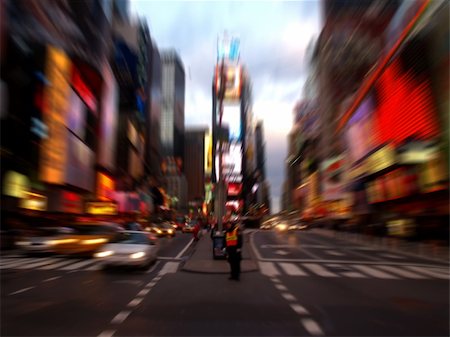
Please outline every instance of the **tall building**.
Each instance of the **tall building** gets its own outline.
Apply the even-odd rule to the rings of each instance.
[[[177,200],[177,208],[183,210],[187,210],[187,187],[186,178],[184,175],[184,130],[185,112],[184,108],[185,98],[185,76],[184,67],[180,58],[175,50],[162,50],[160,54],[162,69],[162,104],[160,126],[160,134],[161,146],[163,179],[167,194]]]
[[[181,60],[175,50],[161,50],[162,74],[162,103],[161,126],[161,136],[162,154],[164,158],[172,157],[181,162],[181,167],[183,167],[184,151],[184,146],[185,102],[185,74],[184,67]]]
[[[200,207],[202,205],[205,198],[205,185],[206,181],[205,166],[206,137],[208,137],[208,128],[195,128],[186,130],[185,139],[185,173],[188,185],[188,203],[200,203]]]

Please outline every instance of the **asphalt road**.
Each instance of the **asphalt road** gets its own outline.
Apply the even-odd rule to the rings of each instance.
[[[162,239],[158,262],[148,271],[119,270],[106,272],[99,269],[94,261],[52,257],[26,259],[18,256],[3,256],[0,262],[1,280],[1,336],[223,336],[303,336],[314,335],[357,336],[449,336],[449,300],[448,265],[391,252],[337,240],[309,231],[281,234],[271,231],[257,231],[252,233],[250,242],[255,252],[260,270],[243,274],[240,282],[229,281],[225,274],[206,274],[183,272],[180,267],[191,251],[190,243],[192,235],[182,233],[171,239]]]

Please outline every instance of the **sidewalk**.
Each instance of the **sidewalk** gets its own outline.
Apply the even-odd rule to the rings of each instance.
[[[217,260],[213,259],[212,240],[209,235],[209,233],[201,236],[198,242],[194,243],[194,251],[190,257],[185,263],[182,268],[182,270],[191,272],[221,274],[230,273],[230,268],[227,260]],[[242,250],[241,272],[246,272],[257,271],[258,267],[252,254],[250,243],[250,233],[244,230],[244,242]]]
[[[321,228],[314,228],[313,231],[324,236],[325,236],[357,243],[371,245],[379,248],[383,248],[395,252],[400,252],[404,254],[428,259],[448,263],[450,259],[449,252],[449,247],[425,242],[410,242],[399,238],[383,237],[379,237],[365,234],[341,231],[337,230]]]

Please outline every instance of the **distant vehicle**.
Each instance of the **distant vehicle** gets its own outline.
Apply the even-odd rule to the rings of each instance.
[[[161,223],[153,223],[149,225],[151,226],[146,227],[145,230],[151,233],[153,233],[160,237],[168,236],[173,237],[175,236],[175,230],[171,224],[170,222],[163,222]]]
[[[136,231],[143,231],[143,227],[140,223],[136,222],[128,222],[123,225],[123,226],[125,230]]]
[[[80,222],[78,223],[68,224],[67,226],[70,230],[72,234],[66,234],[53,240],[52,244],[54,245],[53,249],[56,254],[74,254],[92,256],[98,249],[109,241],[115,234],[121,230],[121,226],[115,223],[95,222]]]
[[[194,231],[195,226],[198,225],[198,221],[194,219],[193,219],[186,223],[186,225],[182,228],[182,232],[185,233],[193,233]]]
[[[64,235],[72,232],[72,230],[67,228],[61,227],[39,227],[25,232],[15,244],[22,251],[27,254],[34,254],[55,253],[55,246],[59,243],[58,239],[61,239]]]
[[[177,216],[175,220],[175,225],[177,230],[182,230],[185,225],[187,224],[188,220],[185,216]]]
[[[159,248],[156,237],[152,234],[147,233],[140,231],[124,231],[118,233],[94,255],[97,259],[101,260],[104,267],[117,266],[127,266],[148,269],[152,263],[156,261]]]

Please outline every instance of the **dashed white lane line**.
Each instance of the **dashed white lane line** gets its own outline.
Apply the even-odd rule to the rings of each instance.
[[[282,297],[289,301],[296,301],[296,299],[292,294],[288,293],[283,293],[280,295],[284,296]]]
[[[137,297],[131,301],[127,306],[130,307],[134,307],[138,305],[142,302],[143,298],[144,297]]]
[[[309,313],[304,307],[298,304],[290,304],[291,307],[297,314],[302,315],[308,315]]]
[[[323,331],[322,330],[318,324],[313,320],[309,318],[303,318],[301,321],[306,330],[312,335],[316,336],[320,335],[324,335]]]
[[[97,336],[98,337],[112,337],[116,331],[117,330],[106,330],[104,331]]]
[[[17,294],[22,293],[29,290],[34,288],[34,286],[30,287],[28,287],[14,292],[9,294],[9,296]]]
[[[284,285],[280,284],[275,284],[275,286],[278,290],[283,291],[287,291],[287,289]]]
[[[56,277],[52,277],[42,281],[43,282],[47,282],[55,280],[61,278],[61,276],[54,276]]]
[[[125,311],[122,311],[114,317],[112,321],[110,322],[113,324],[120,324],[128,317],[131,312],[132,311],[126,310],[128,311],[123,310]]]
[[[159,280],[160,279],[162,275],[164,275],[168,273],[174,273],[178,270],[179,262],[167,262],[160,271],[158,276],[154,279],[157,280]]]
[[[137,296],[145,296],[149,291],[150,293],[150,289],[144,289],[140,291]]]
[[[337,256],[342,256],[346,255],[344,253],[332,250],[328,250],[324,252],[328,254],[330,255]]]

